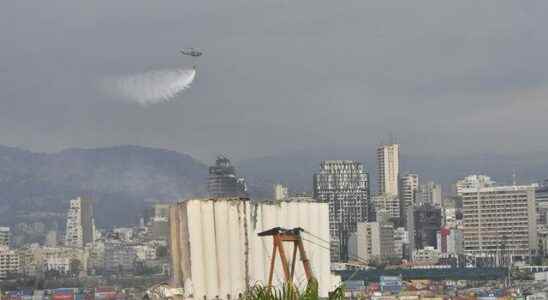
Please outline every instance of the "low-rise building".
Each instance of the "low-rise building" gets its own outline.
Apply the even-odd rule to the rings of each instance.
[[[458,229],[452,228],[443,227],[438,231],[437,236],[437,248],[441,253],[446,254],[460,255],[464,254],[464,242],[463,235],[462,231]]]
[[[104,259],[104,270],[107,272],[117,273],[122,272],[126,272],[134,270],[135,262],[137,258],[136,253],[134,247],[122,241],[118,240],[109,240],[105,242]]]
[[[398,257],[399,258],[403,258],[405,248],[408,246],[409,242],[409,235],[407,231],[406,231],[404,227],[398,227],[394,232],[394,256]]]
[[[131,241],[133,238],[134,232],[133,228],[123,227],[118,227],[113,229],[113,233],[118,237],[118,239],[125,241]]]
[[[141,261],[147,261],[154,260],[157,258],[156,251],[156,247],[152,247],[154,246],[147,244],[143,244],[145,245],[139,245],[133,246],[134,250],[135,250],[136,260]]]
[[[426,247],[422,249],[418,249],[413,252],[413,261],[415,264],[424,265],[432,265],[438,263],[440,256],[441,252],[433,247]]]
[[[76,261],[81,271],[87,272],[88,258],[88,250],[85,248],[63,247],[34,247],[32,251],[34,256],[34,261],[43,271],[52,270],[57,270],[62,271],[67,269],[63,267],[65,258],[68,262],[70,268],[70,262]]]
[[[46,257],[44,262],[43,269],[43,270],[47,272],[50,271],[55,271],[60,273],[65,274],[69,273],[70,269],[70,260],[68,257],[56,256],[49,256],[51,257]]]

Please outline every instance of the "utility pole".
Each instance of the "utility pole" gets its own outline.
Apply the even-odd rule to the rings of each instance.
[[[304,230],[301,228],[286,229],[277,227],[258,233],[258,236],[264,237],[265,236],[273,236],[273,247],[268,282],[268,289],[272,288],[272,282],[274,271],[276,257],[278,253],[282,263],[284,278],[287,283],[293,285],[293,282],[296,264],[297,252],[299,252],[305,273],[308,282],[313,279],[310,263],[306,255],[306,254],[300,233]],[[284,242],[289,242],[293,243],[293,250],[292,254],[291,267],[289,265],[284,247]]]

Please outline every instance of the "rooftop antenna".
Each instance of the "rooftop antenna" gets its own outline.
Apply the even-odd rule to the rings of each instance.
[[[516,176],[516,172],[514,168],[512,176],[513,180],[513,186],[516,186],[517,184]]]

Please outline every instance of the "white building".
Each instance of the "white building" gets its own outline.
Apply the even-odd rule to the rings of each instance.
[[[69,257],[59,256],[50,256],[45,258],[43,267],[45,272],[46,271],[56,271],[62,273],[68,273],[70,270],[70,259]]]
[[[0,227],[0,247],[9,247],[10,237],[10,228],[8,227]]]
[[[535,201],[535,186],[498,186],[496,187],[485,187],[467,188],[460,191],[463,201],[463,220],[464,248],[467,255],[496,255],[503,250],[514,256],[529,256],[537,250],[537,231]]]
[[[274,200],[277,201],[287,200],[288,196],[288,188],[285,186],[281,184],[275,184],[274,187]]]
[[[131,241],[133,238],[134,233],[133,228],[127,227],[118,227],[113,229],[113,233],[121,240],[126,241]]]
[[[8,277],[8,275],[12,274],[19,273],[21,268],[19,255],[15,251],[10,249],[6,247],[0,247],[0,279],[4,279]]]
[[[93,210],[92,201],[89,199],[78,197],[78,198],[70,200],[70,207],[68,211],[67,218],[65,240],[65,245],[72,247],[84,247],[84,246],[94,242],[95,238],[95,228],[93,216]]]
[[[78,261],[82,271],[87,272],[88,260],[89,254],[88,250],[84,248],[68,247],[38,247],[33,249],[34,261],[46,270],[57,270],[61,272],[70,269],[70,262],[74,260]],[[68,265],[68,269],[64,267],[65,263]]]
[[[463,178],[459,180],[455,183],[456,194],[460,196],[464,189],[475,189],[479,188],[495,186],[496,182],[492,180],[489,176],[484,175],[480,175],[474,174],[475,175],[470,175]]]
[[[399,160],[400,144],[386,144],[384,145],[380,145],[377,149],[377,177],[379,189],[379,194],[387,194],[391,195],[398,196],[398,189],[399,167]]]
[[[318,280],[320,297],[327,297],[329,291],[340,282],[330,273],[328,203],[308,202],[255,203],[239,198],[219,198],[217,199],[192,199],[181,202],[171,208],[170,225],[171,230],[170,247],[173,281],[179,287],[192,287],[193,299],[213,299],[217,296],[222,299],[235,299],[249,286],[256,283],[267,284],[273,244],[272,236],[259,237],[258,233],[275,227],[290,228],[300,227],[307,231],[302,233],[307,256],[311,263],[313,276]],[[273,284],[278,287],[285,283],[279,256],[276,264]],[[300,261],[295,268],[295,278],[306,278]],[[286,254],[289,258],[291,246],[287,243]],[[303,288],[305,283],[304,279],[297,284],[298,288]]]

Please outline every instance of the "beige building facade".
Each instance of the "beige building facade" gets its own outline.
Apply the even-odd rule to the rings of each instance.
[[[400,148],[399,144],[386,144],[384,145],[380,145],[377,150],[377,177],[379,190],[379,194],[386,194],[396,196],[398,196],[399,163],[399,158]]]
[[[527,256],[534,253],[538,247],[535,202],[535,186],[493,186],[487,187],[468,188],[460,190],[463,201],[463,222],[464,250],[466,254],[479,256],[494,255]]]

